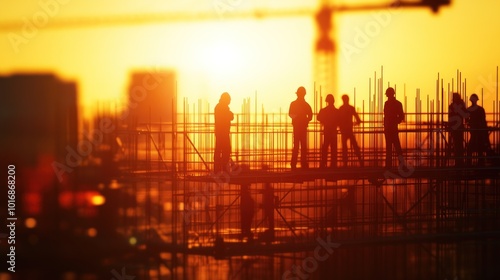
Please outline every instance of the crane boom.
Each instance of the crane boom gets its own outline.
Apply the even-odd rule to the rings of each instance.
[[[212,12],[184,13],[169,13],[131,14],[107,16],[80,17],[74,18],[52,18],[44,24],[43,28],[81,28],[92,27],[170,23],[197,21],[212,21],[219,20],[223,22],[227,20],[258,19],[286,17],[286,18],[295,17],[314,16],[317,27],[317,37],[315,47],[315,81],[321,90],[330,93],[336,91],[336,81],[337,65],[335,59],[335,44],[332,37],[333,23],[333,15],[337,13],[354,12],[387,9],[430,7],[434,13],[438,12],[439,8],[451,4],[451,0],[398,0],[379,4],[331,6],[326,0],[320,2],[320,8],[316,10],[303,9],[281,10],[265,10],[259,9],[247,11]],[[33,23],[26,22],[26,17],[24,21],[0,22],[0,32],[18,31]],[[32,20],[36,22],[34,15]]]
[[[219,16],[216,12],[196,13],[171,13],[167,12],[161,13],[132,14],[105,16],[80,17],[74,18],[53,19],[43,28],[79,28],[109,26],[132,25],[142,25],[164,23],[172,23],[198,21],[218,21],[223,22],[229,20],[256,19],[287,17],[303,17],[313,15],[315,10],[300,9],[295,10],[256,10],[245,12],[229,12]],[[20,21],[0,22],[0,31],[20,30],[26,24]]]
[[[440,6],[449,5],[451,0],[421,0],[419,1],[396,1],[388,3],[361,5],[342,5],[338,6],[330,5],[322,5],[319,11],[308,9],[276,10],[269,10],[259,9],[248,11],[233,11],[225,13],[221,15],[215,12],[181,13],[171,13],[167,12],[163,13],[133,14],[106,16],[79,17],[73,18],[53,18],[42,28],[76,28],[105,26],[150,24],[176,22],[205,21],[222,20],[261,19],[275,17],[299,17],[315,15],[327,11],[330,13],[347,12],[353,12],[397,8],[407,8],[430,7],[432,11],[437,12]],[[20,30],[27,23],[20,21],[7,21],[5,22],[0,22],[0,31]]]

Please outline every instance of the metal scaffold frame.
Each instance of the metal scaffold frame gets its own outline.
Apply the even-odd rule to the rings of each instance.
[[[157,253],[159,267],[162,263],[173,271],[191,255],[231,258],[247,255],[294,254],[314,249],[318,238],[330,237],[342,244],[372,244],[396,242],[422,243],[430,240],[448,238],[465,238],[497,232],[500,218],[499,158],[490,155],[483,167],[455,168],[449,145],[446,125],[447,115],[447,101],[451,91],[445,93],[442,80],[437,82],[435,100],[416,91],[414,108],[409,108],[406,92],[401,98],[407,113],[406,122],[400,126],[400,137],[407,166],[385,171],[382,163],[385,157],[382,123],[383,100],[381,78],[377,83],[366,107],[364,101],[359,112],[364,122],[354,130],[366,165],[360,167],[350,148],[348,166],[329,169],[319,169],[321,128],[314,118],[308,129],[310,169],[293,171],[289,169],[292,138],[291,122],[285,112],[266,113],[263,107],[252,112],[250,99],[245,100],[240,113],[235,114],[231,133],[232,149],[231,166],[222,173],[213,173],[213,114],[209,105],[201,101],[191,105],[184,99],[182,112],[173,117],[171,123],[120,124],[115,136],[124,144],[121,152],[120,171],[124,197],[132,198],[129,204],[123,205],[120,231],[125,235],[139,236],[140,241],[149,251]],[[498,113],[488,114],[490,139],[497,151],[499,142]],[[314,92],[314,101],[321,107],[322,93]],[[245,227],[250,229],[250,233],[243,232]]]

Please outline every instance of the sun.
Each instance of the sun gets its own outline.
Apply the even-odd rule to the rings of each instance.
[[[201,27],[193,31],[195,35],[187,36],[188,43],[180,61],[181,90],[190,100],[203,99],[207,100],[209,104],[217,104],[221,93],[228,92],[232,99],[231,103],[235,110],[249,98],[254,102],[259,103],[265,100],[266,109],[278,111],[284,104],[280,93],[294,92],[298,85],[309,85],[312,70],[310,66],[312,35],[303,38],[301,34],[306,34],[312,28],[302,20],[290,22],[286,20],[259,22],[236,22],[229,24],[215,24]],[[257,96],[262,96],[262,98],[253,98]],[[288,43],[295,40],[293,44]]]
[[[239,73],[250,66],[249,57],[250,55],[243,45],[236,39],[227,38],[222,40],[215,40],[208,42],[201,52],[201,57],[200,62],[204,72],[212,79],[217,81],[217,80],[234,78]]]
[[[190,56],[184,61],[185,65],[186,84],[187,82],[191,88],[197,88],[188,93],[188,97],[201,98],[205,98],[212,104],[218,102],[219,95],[223,92],[229,92],[233,100],[232,104],[240,104],[253,90],[252,86],[260,86],[254,79],[263,63],[257,58],[261,52],[252,46],[249,36],[245,35],[240,32],[236,32],[231,29],[224,29],[225,32],[210,30],[202,36],[196,38],[196,42],[191,43]]]

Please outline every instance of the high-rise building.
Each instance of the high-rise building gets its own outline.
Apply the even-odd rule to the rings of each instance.
[[[136,72],[132,73],[130,84],[128,90],[128,105],[131,121],[139,124],[163,122],[170,122],[173,120],[175,107],[174,99],[175,95],[175,75],[174,71],[163,70],[152,72]]]
[[[7,164],[19,164],[25,167],[35,167],[39,162],[41,158],[50,158],[63,162],[67,153],[66,146],[76,147],[77,141],[77,90],[76,83],[63,81],[53,74],[15,74],[13,75],[0,77],[0,128],[2,135],[0,139],[0,147],[3,161],[8,161]]]
[[[2,136],[0,140],[0,163],[3,168],[11,167],[15,172],[15,179],[16,215],[34,218],[37,222],[37,232],[46,233],[57,229],[60,217],[58,207],[59,194],[63,188],[73,188],[72,179],[76,174],[68,172],[66,183],[62,185],[53,169],[53,163],[58,162],[65,165],[69,146],[76,150],[77,144],[77,90],[76,83],[63,81],[53,74],[15,74],[0,77],[0,129]]]

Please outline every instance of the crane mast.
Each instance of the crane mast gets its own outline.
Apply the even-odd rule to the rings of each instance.
[[[430,7],[433,13],[437,13],[440,7],[451,4],[451,0],[438,0],[396,1],[389,3],[362,5],[356,5],[348,6],[344,5],[338,6],[330,5],[328,0],[322,0],[320,9],[316,12],[315,17],[317,34],[314,51],[314,78],[316,89],[320,91],[321,95],[325,96],[330,93],[337,97],[337,76],[338,70],[335,37],[334,14],[342,12],[352,12],[376,10],[387,9],[425,7]]]

